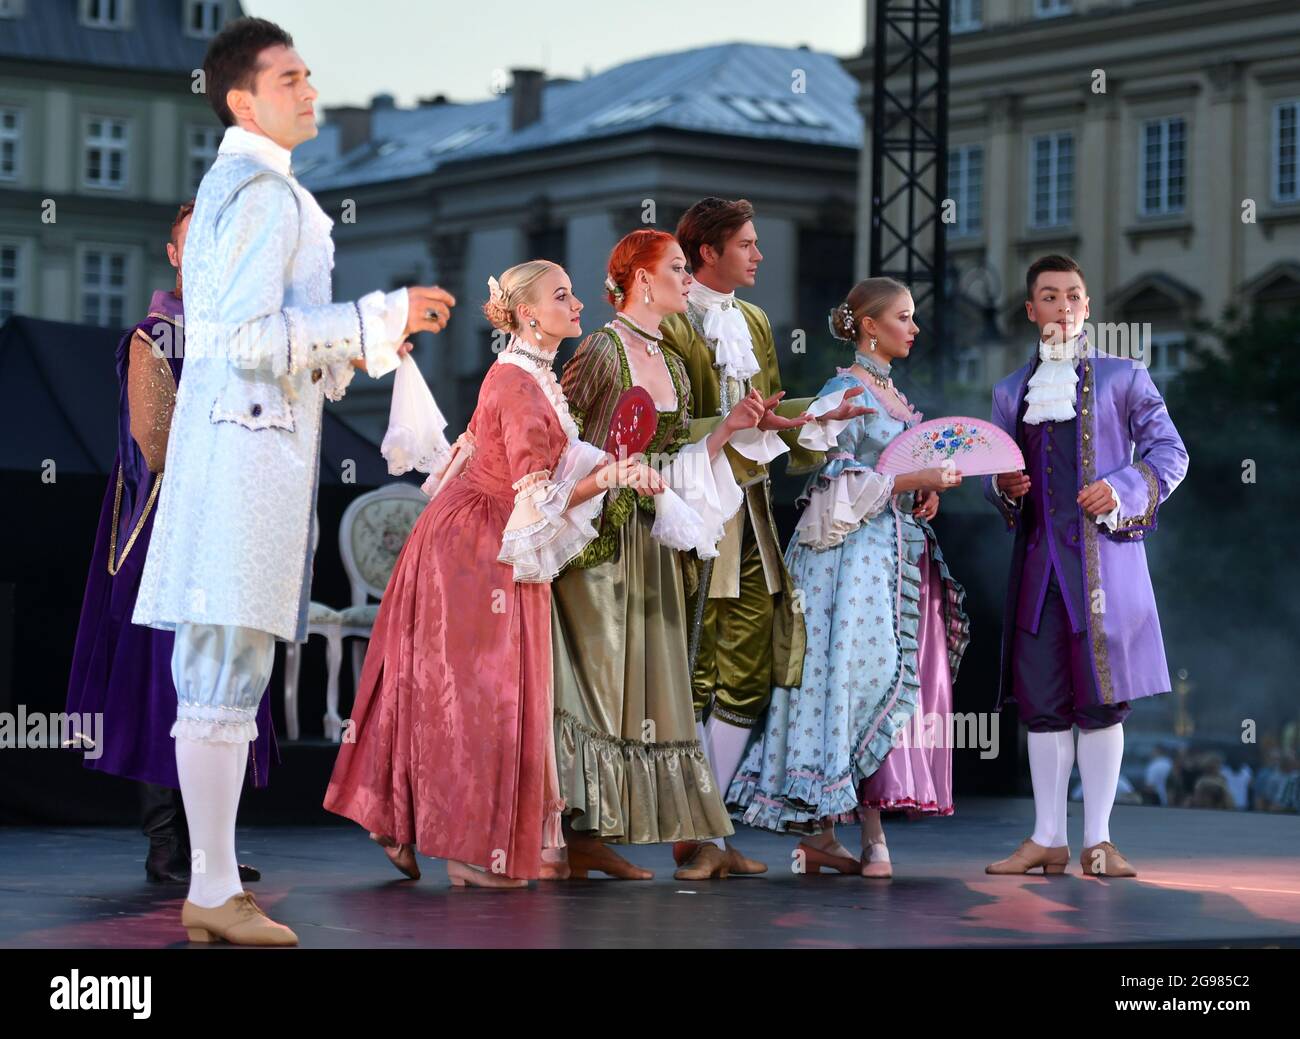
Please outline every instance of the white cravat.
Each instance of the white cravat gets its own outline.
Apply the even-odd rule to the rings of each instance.
[[[275,171],[287,176],[291,176],[291,152],[277,144],[267,136],[254,133],[237,126],[231,126],[226,129],[219,147],[219,154],[247,154],[257,156]]]
[[[1076,366],[1079,355],[1079,339],[1075,338],[1064,344],[1052,344],[1040,340],[1039,349],[1040,363],[1028,382],[1025,398],[1027,404],[1024,420],[1027,424],[1038,424],[1048,421],[1067,421],[1075,418],[1075,403],[1078,378]]]
[[[1039,347],[1040,363],[1028,382],[1025,397],[1027,404],[1023,422],[1028,424],[1039,424],[1050,421],[1067,421],[1076,418],[1075,406],[1078,376],[1076,366],[1080,356],[1081,337],[1077,337],[1065,343],[1055,344],[1040,340]],[[1096,522],[1113,530],[1117,529],[1120,517],[1119,494],[1109,480],[1102,480],[1111,490],[1117,505],[1111,510],[1095,517]],[[1004,500],[1011,502],[1004,494]]]
[[[759,364],[754,351],[751,333],[733,293],[721,293],[695,280],[688,290],[689,302],[702,310],[701,325],[705,336],[713,346],[716,363],[723,368],[722,379],[731,378],[743,382],[759,372]],[[731,447],[746,458],[764,465],[790,449],[775,431],[765,431],[756,428],[737,431],[729,441]]]
[[[701,323],[704,334],[714,347],[716,362],[723,367],[725,376],[743,381],[750,378],[759,371],[759,364],[755,355],[750,331],[733,293],[720,293],[695,280],[688,290],[688,300],[702,311]]]

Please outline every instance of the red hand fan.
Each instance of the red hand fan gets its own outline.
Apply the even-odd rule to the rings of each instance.
[[[643,452],[653,439],[657,427],[658,415],[655,403],[651,395],[644,387],[635,386],[621,393],[615,407],[604,449],[616,459],[630,456]]]
[[[963,476],[987,475],[1019,471],[1026,467],[1022,453],[1012,438],[990,421],[958,416],[923,422],[901,433],[885,447],[874,467],[879,474],[901,474],[944,465],[950,461]]]

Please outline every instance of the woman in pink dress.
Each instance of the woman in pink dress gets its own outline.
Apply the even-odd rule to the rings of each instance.
[[[420,877],[414,852],[445,859],[453,886],[520,887],[548,873],[543,849],[562,849],[560,800],[552,736],[551,579],[594,537],[606,486],[635,486],[651,494],[660,483],[655,473],[637,461],[614,463],[599,448],[580,440],[551,366],[561,340],[581,334],[579,302],[562,267],[537,259],[514,267],[489,282],[488,320],[512,338],[484,379],[475,411],[428,505],[400,554],[378,612],[351,718],[353,742],[344,742],[323,804],[367,828],[403,874]]]

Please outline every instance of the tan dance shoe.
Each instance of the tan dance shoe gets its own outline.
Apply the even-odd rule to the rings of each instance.
[[[674,878],[678,880],[691,880],[724,879],[728,876],[730,856],[711,843],[699,843],[691,858],[674,873]]]
[[[574,839],[569,842],[569,864],[572,876],[578,879],[587,879],[589,871],[598,871],[620,880],[653,880],[653,872],[636,866],[618,854],[602,841],[595,839]]]
[[[521,878],[511,878],[480,869],[465,863],[454,860],[447,860],[447,871],[452,887],[475,887],[489,889],[519,889],[528,887],[528,880]]]
[[[1084,848],[1081,853],[1080,862],[1084,875],[1129,878],[1137,876],[1137,872],[1112,843],[1107,840],[1096,845]]]
[[[185,899],[182,911],[182,924],[191,942],[209,942],[224,941],[231,944],[254,946],[297,946],[298,938],[290,928],[271,920],[257,904],[249,892],[239,892],[217,908],[202,908]]]
[[[759,875],[767,872],[768,868],[766,864],[750,858],[746,856],[728,842],[726,842],[726,851],[728,862],[728,871],[730,875]]]
[[[872,879],[892,879],[892,864],[889,858],[887,846],[884,841],[878,841],[870,840],[864,851],[860,872],[861,876]]]
[[[410,879],[415,880],[420,879],[421,873],[415,855],[414,846],[409,844],[399,844],[391,838],[371,832],[369,837],[381,846],[389,859],[398,870]]]
[[[1026,838],[1011,856],[986,867],[986,873],[997,875],[1009,875],[1024,874],[1040,866],[1046,876],[1064,874],[1069,858],[1068,846],[1045,847],[1036,843],[1030,838]]]
[[[847,855],[837,854],[800,841],[796,849],[804,856],[805,873],[818,873],[823,868],[828,868],[843,874],[858,874],[863,866],[859,860]]]

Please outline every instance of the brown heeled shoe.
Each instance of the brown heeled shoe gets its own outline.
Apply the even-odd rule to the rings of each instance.
[[[1059,875],[1064,873],[1069,859],[1069,851],[1068,846],[1045,847],[1036,843],[1030,838],[1026,838],[1011,856],[987,866],[986,873],[996,875],[1011,875],[1024,874],[1035,868],[1042,867],[1044,875]]]
[[[818,873],[823,868],[828,868],[840,873],[857,875],[861,869],[861,861],[850,856],[836,854],[800,841],[796,849],[804,855],[805,873]]]
[[[729,874],[745,876],[750,875],[759,875],[767,872],[768,868],[766,864],[750,858],[746,856],[728,842],[726,848]]]
[[[521,878],[511,878],[476,868],[468,864],[454,860],[447,860],[447,870],[449,881],[453,887],[474,887],[486,889],[519,889],[528,887],[528,880]]]
[[[414,846],[409,844],[398,844],[394,839],[371,832],[369,837],[380,845],[388,858],[396,868],[408,878],[414,880],[420,879],[421,873],[415,855]]]
[[[570,841],[568,848],[571,875],[577,879],[587,879],[589,871],[598,871],[620,880],[653,880],[653,872],[636,866],[618,854],[605,843],[593,838],[579,838]]]
[[[271,920],[257,904],[249,892],[239,892],[217,908],[202,908],[186,899],[183,905],[181,921],[190,941],[203,943],[223,941],[231,944],[253,946],[297,946],[298,938],[290,928]]]
[[[711,843],[699,843],[692,857],[673,874],[676,880],[690,880],[725,879],[729,873],[729,856]]]
[[[1137,872],[1112,843],[1107,840],[1096,845],[1084,848],[1081,853],[1080,863],[1085,876],[1103,876],[1115,878],[1129,878],[1137,876]]]

